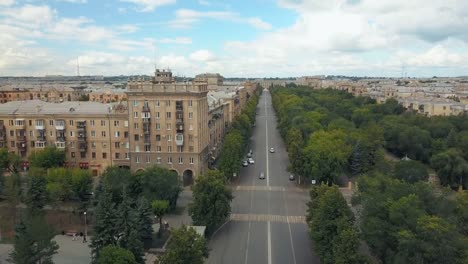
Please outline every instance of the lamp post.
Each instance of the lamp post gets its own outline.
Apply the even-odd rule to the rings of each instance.
[[[83,242],[86,242],[87,234],[87,212],[85,211],[84,211],[83,215],[84,213],[85,223],[85,232],[83,240]]]

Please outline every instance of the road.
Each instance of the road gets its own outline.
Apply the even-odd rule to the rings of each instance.
[[[308,234],[307,226],[305,222],[306,204],[308,200],[308,192],[297,188],[294,182],[289,181],[287,169],[289,162],[284,143],[277,129],[277,124],[274,110],[271,101],[271,96],[268,91],[264,91],[260,99],[257,109],[256,125],[251,142],[255,163],[241,170],[237,184],[233,186],[233,195],[231,220],[220,229],[210,241],[209,245],[211,250],[207,263],[218,264],[264,264],[285,264],[320,263],[318,257],[313,251],[313,246]],[[259,179],[259,173],[264,172],[266,179]],[[268,152],[271,147],[275,148],[275,153]]]

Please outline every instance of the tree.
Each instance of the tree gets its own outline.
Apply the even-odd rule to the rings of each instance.
[[[28,188],[26,195],[26,201],[28,208],[32,211],[37,212],[43,209],[46,204],[47,198],[47,191],[46,186],[47,184],[46,179],[43,175],[44,172],[40,170],[35,170],[30,173],[29,177],[29,181]]]
[[[155,166],[154,167],[148,168],[144,171],[137,174],[138,180],[142,190],[142,194],[148,201],[159,200],[165,200],[169,201],[169,206],[171,210],[175,209],[178,197],[181,190],[180,184],[177,173],[173,171]]]
[[[204,259],[208,257],[208,249],[207,244],[205,238],[196,233],[194,229],[184,225],[178,229],[172,230],[171,234],[171,238],[167,246],[165,254],[162,257],[159,264],[204,264]]]
[[[439,177],[440,181],[442,185],[448,185],[454,188],[461,186],[468,188],[468,165],[466,161],[462,156],[460,151],[452,148],[444,152],[438,154],[432,157],[431,161],[431,165],[436,171]]]
[[[152,234],[153,230],[152,226],[153,222],[152,209],[146,198],[142,197],[142,198],[138,199],[136,206],[137,206],[136,210],[137,210],[138,225],[140,236],[142,242],[151,241],[152,239]]]
[[[421,162],[410,160],[406,161],[401,161],[396,163],[393,176],[398,179],[403,180],[410,183],[414,183],[418,181],[426,181],[428,178],[428,174],[426,166],[421,163]]]
[[[225,180],[222,173],[216,170],[210,170],[204,175],[199,176],[193,189],[193,202],[189,204],[189,214],[192,218],[194,225],[206,226],[208,234],[209,233],[213,232],[215,228],[224,222],[229,217],[231,210],[230,203],[233,197],[229,188],[225,184]]]
[[[104,247],[108,245],[116,245],[116,235],[119,231],[116,223],[118,220],[118,215],[115,204],[112,201],[112,196],[109,190],[104,189],[104,190],[100,195],[98,203],[95,210],[95,222],[93,228],[94,233],[92,237],[90,246],[92,250],[93,262],[97,261],[99,257],[100,250]]]
[[[243,155],[244,146],[243,145],[244,140],[241,134],[238,130],[232,130],[226,134],[221,150],[219,164],[219,168],[223,173],[226,178],[231,178],[234,173],[238,173]]]
[[[89,101],[90,97],[89,94],[83,94],[79,97],[79,101]]]
[[[29,158],[30,165],[31,167],[46,168],[61,167],[64,165],[66,157],[65,151],[60,150],[55,147],[47,147],[41,151],[33,152]]]
[[[41,214],[27,214],[22,216],[20,222],[16,228],[14,249],[10,256],[11,260],[16,264],[53,264],[52,257],[56,254],[59,247],[53,239],[55,234],[52,228],[45,222],[45,217]]]
[[[162,218],[164,214],[166,214],[169,208],[169,204],[168,201],[164,200],[154,200],[151,204],[152,209],[155,216],[156,215],[158,217],[159,221],[159,226],[158,237],[161,237],[163,228]]]
[[[123,248],[111,245],[109,245],[102,248],[100,254],[99,258],[97,262],[99,264],[137,264],[137,263],[134,256],[133,255],[130,251]]]
[[[17,173],[18,169],[21,159],[19,156],[13,153],[9,152],[7,148],[1,148],[0,151],[0,174],[2,174],[6,172]]]

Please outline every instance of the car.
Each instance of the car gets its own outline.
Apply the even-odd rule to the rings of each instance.
[[[291,181],[294,181],[295,179],[294,175],[290,174],[289,177],[290,182]]]
[[[248,161],[248,163],[253,164],[256,162],[251,158],[249,158]]]
[[[252,157],[252,153],[248,152],[250,153],[247,153],[247,157],[250,158]]]
[[[270,153],[274,153],[275,151],[275,149],[274,148],[270,148]]]
[[[244,166],[242,167],[247,167],[249,164],[245,159],[242,164]]]
[[[259,179],[265,179],[265,176],[263,172],[261,172],[259,176]]]

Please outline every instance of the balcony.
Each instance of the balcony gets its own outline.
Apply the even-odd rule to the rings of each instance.
[[[37,137],[37,141],[46,141],[46,137],[45,134],[39,134]]]
[[[176,101],[176,111],[183,111],[183,105],[182,101]]]
[[[80,143],[79,146],[79,151],[82,152],[86,152],[87,150],[87,144],[85,143]]]
[[[63,141],[56,141],[55,144],[56,148],[59,149],[64,149],[66,145],[67,144]]]
[[[25,151],[27,146],[26,142],[18,142],[17,141],[16,146],[18,149],[18,150],[23,151]]]
[[[149,106],[145,105],[144,105],[142,109],[142,112],[150,112],[150,110]]]
[[[26,136],[17,136],[16,139],[17,141],[22,142],[26,141]]]
[[[44,130],[45,129],[44,122],[37,123],[37,121],[35,126],[36,130]]]
[[[79,132],[78,137],[77,136],[78,141],[86,141],[86,134],[83,132]]]
[[[45,141],[39,140],[35,142],[35,148],[45,148],[45,147],[47,144]]]
[[[179,133],[177,133],[175,139],[176,145],[178,146],[182,146],[184,145],[183,134]]]
[[[79,121],[81,122],[77,122],[77,128],[78,132],[82,132],[86,131],[86,122],[84,121]]]
[[[65,142],[66,140],[66,139],[65,135],[61,134],[63,135],[57,135],[57,141],[60,142]]]
[[[65,122],[63,121],[56,121],[56,126],[55,124],[56,130],[65,130]]]
[[[143,124],[149,124],[150,122],[150,118],[148,117],[143,117],[142,120]]]

